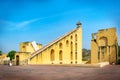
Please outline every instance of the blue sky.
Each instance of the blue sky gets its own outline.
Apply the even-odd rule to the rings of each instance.
[[[76,27],[76,22],[80,21],[82,23],[83,33],[83,48],[91,49],[90,48],[91,33],[95,33],[96,32],[100,29],[110,28],[111,27],[115,27],[117,28],[117,32],[120,40],[120,27],[119,29],[120,23],[120,4],[119,6],[120,2],[119,0],[0,0],[0,50],[1,50],[5,53],[9,52],[10,50],[14,50],[19,51],[19,43],[22,42],[31,41],[35,41],[44,45],[45,45],[50,42],[62,35],[70,31]]]

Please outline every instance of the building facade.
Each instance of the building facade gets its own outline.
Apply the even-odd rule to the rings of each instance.
[[[116,28],[107,28],[109,29],[100,30],[96,33],[94,33],[92,34],[91,47],[91,63],[98,63],[103,62],[116,63],[117,62],[118,50],[118,40],[116,32]]]
[[[52,42],[38,50],[38,51],[32,53],[30,57],[28,59],[28,64],[78,64],[82,63],[82,27],[80,22],[78,22],[77,25],[77,27],[73,30],[66,34],[58,38]]]
[[[10,59],[11,58],[7,57],[7,54],[3,54],[1,55],[0,56],[0,64],[8,64],[8,63]]]
[[[30,42],[24,42],[20,43],[20,52],[28,52],[32,53],[36,51],[41,48],[42,48],[42,45],[37,43],[34,41]]]
[[[15,55],[15,65],[33,64],[78,64],[82,63],[82,26],[80,22],[78,22],[76,28],[73,30],[69,32],[58,38],[52,42],[48,44],[47,45],[42,47],[42,45],[41,44],[37,44],[34,42],[24,42],[20,43],[20,52],[17,52]]]
[[[31,55],[31,54],[41,48],[42,48],[42,45],[37,43],[34,41],[32,42],[24,42],[20,43],[20,51],[15,53],[15,57],[14,62],[15,60],[14,64],[17,65],[23,65],[28,64],[27,60]]]

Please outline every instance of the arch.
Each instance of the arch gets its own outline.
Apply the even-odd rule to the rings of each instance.
[[[73,64],[73,54],[72,50],[70,54],[71,64]]]
[[[73,36],[71,34],[70,38],[73,39]]]
[[[26,46],[22,46],[22,51],[25,52],[26,52]]]
[[[75,43],[75,51],[77,51],[77,43]]]
[[[77,41],[77,34],[75,34],[75,41]]]
[[[70,58],[72,62],[73,59],[73,52],[71,50]]]
[[[71,45],[71,51],[73,51],[73,43],[72,41],[70,47]]]
[[[69,45],[69,41],[67,39],[66,44],[67,48]]]
[[[75,52],[75,60],[77,60],[77,52]]]
[[[105,57],[107,53],[107,48],[108,44],[107,37],[103,36],[99,38],[99,45],[101,52],[100,50],[100,55],[99,55],[101,58],[100,57],[101,61],[106,61],[106,58]]]
[[[19,55],[16,55],[16,65],[19,65]]]
[[[62,61],[63,57],[63,53],[61,49],[59,52],[59,60]]]
[[[107,46],[108,44],[107,37],[103,37],[105,36],[99,38],[99,46]]]
[[[60,50],[61,49],[62,49],[63,46],[61,42],[59,45]]]
[[[54,49],[52,49],[50,55],[51,62],[52,61],[54,61],[54,51],[55,53]]]

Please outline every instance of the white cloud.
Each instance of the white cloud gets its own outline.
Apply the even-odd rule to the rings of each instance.
[[[22,29],[26,27],[32,23],[33,23],[40,20],[50,18],[56,17],[62,15],[67,14],[65,13],[59,13],[59,14],[48,16],[49,17],[37,18],[33,19],[21,22],[18,23],[9,21],[1,20],[0,21],[0,26],[2,27],[6,30],[18,30]],[[3,26],[1,26],[1,25],[2,25]]]
[[[39,20],[41,19],[31,19],[33,20],[24,21],[20,23],[16,24],[16,28],[19,28],[17,29],[22,28],[30,24]]]
[[[1,26],[2,27],[6,30],[18,30],[23,28],[27,26],[32,23],[33,23],[37,21],[41,19],[37,18],[36,19],[32,19],[27,21],[25,21],[18,23],[12,22],[10,21],[0,20],[0,24]]]

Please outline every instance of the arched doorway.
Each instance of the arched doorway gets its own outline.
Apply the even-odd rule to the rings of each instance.
[[[73,63],[73,54],[72,50],[70,54],[71,64]]]
[[[52,48],[50,55],[50,59],[52,62],[53,65],[54,57],[54,50]]]
[[[99,41],[99,45],[98,50],[99,48],[98,53],[98,60],[101,62],[108,61],[109,54],[108,56],[107,52],[108,54],[107,49],[108,44],[107,37],[104,37],[104,36],[100,38]]]
[[[66,44],[67,48],[69,45],[69,41],[67,39]]]
[[[72,41],[70,47],[71,45],[71,51],[73,51],[73,43]]]
[[[60,64],[62,64],[63,56],[62,50],[60,50],[59,53],[59,58]]]
[[[16,58],[16,65],[19,65],[19,55],[17,55]]]
[[[77,41],[77,34],[75,34],[75,41]]]
[[[63,46],[62,47],[62,43],[61,44],[60,42],[59,47],[61,50]]]

